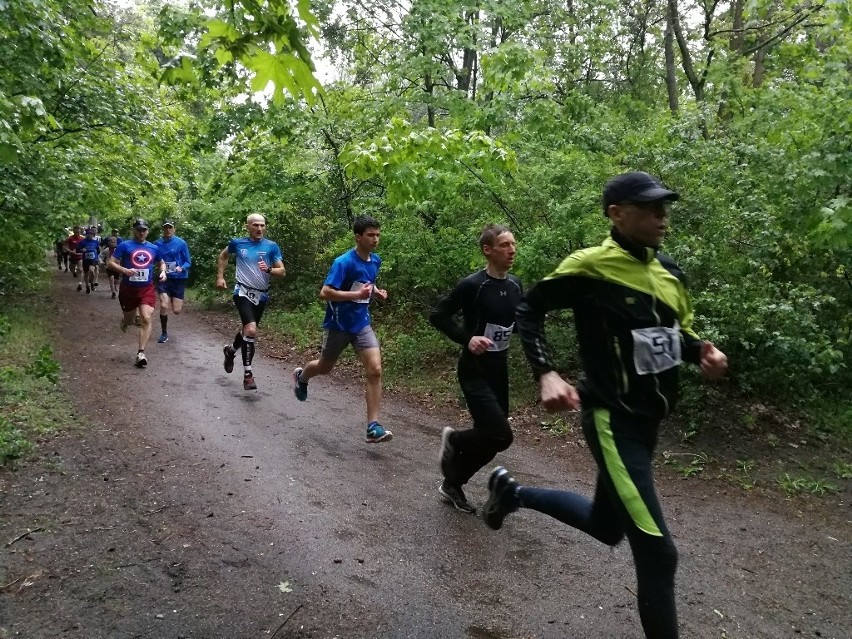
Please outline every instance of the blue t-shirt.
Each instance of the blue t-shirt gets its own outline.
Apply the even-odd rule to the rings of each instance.
[[[154,280],[154,268],[161,258],[157,246],[149,242],[139,243],[134,238],[123,242],[115,248],[112,256],[125,268],[134,270],[133,276],[123,275],[122,280],[122,285],[141,287],[152,285]]]
[[[98,259],[100,248],[99,242],[95,239],[83,239],[77,246],[77,251],[82,254],[82,259],[89,261],[94,261]]]
[[[167,274],[168,279],[187,279],[189,276],[189,269],[191,266],[191,260],[187,243],[181,237],[173,236],[167,240],[164,238],[159,238],[155,243],[159,250],[161,258],[165,261]],[[179,272],[175,270],[178,266],[183,269]]]
[[[271,268],[279,261],[283,261],[283,257],[279,246],[274,242],[265,238],[255,241],[250,238],[234,238],[228,243],[227,251],[236,256],[236,280],[234,294],[246,296],[253,300],[259,292],[259,301],[267,301],[270,278],[269,274],[261,270],[258,264],[261,258]]]
[[[371,253],[369,261],[362,260],[354,248],[335,259],[326,278],[324,285],[343,291],[357,290],[365,283],[375,284],[382,259],[375,253]],[[372,323],[369,311],[369,299],[356,301],[328,301],[323,327],[349,333],[357,333]]]

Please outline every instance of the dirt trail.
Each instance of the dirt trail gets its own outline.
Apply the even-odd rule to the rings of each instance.
[[[221,345],[229,339],[193,310],[170,320],[170,342],[148,345],[148,370],[134,369],[135,334],[118,332],[118,306],[103,290],[88,296],[73,290],[68,276],[56,275],[56,349],[63,365],[63,381],[75,397],[75,410],[85,414],[94,427],[42,443],[39,458],[0,475],[0,637],[46,638],[375,638],[462,639],[641,638],[634,600],[634,573],[626,544],[612,551],[532,511],[513,515],[499,533],[488,530],[477,517],[460,514],[437,500],[436,456],[440,430],[450,415],[426,414],[416,405],[391,399],[383,421],[396,433],[391,443],[370,446],[362,440],[362,382],[344,372],[312,382],[307,403],[295,401],[288,380],[294,362],[266,357],[262,340],[254,366],[259,392],[243,392],[239,371],[227,376],[222,369]],[[691,639],[816,637],[846,639],[852,634],[852,543],[848,506],[837,500],[801,512],[796,505],[704,481],[669,479],[659,480],[659,490],[679,550],[678,597],[682,636]],[[497,458],[525,481],[590,491],[593,477],[587,453],[578,446],[544,447],[521,435],[511,450]],[[467,492],[476,505],[485,501],[484,476],[476,476]]]

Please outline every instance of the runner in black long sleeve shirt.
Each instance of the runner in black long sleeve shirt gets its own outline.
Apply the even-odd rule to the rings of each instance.
[[[450,293],[441,300],[430,315],[431,323],[463,348],[458,361],[458,379],[473,420],[473,427],[461,432],[447,426],[442,434],[441,469],[445,479],[439,488],[441,497],[463,512],[474,513],[475,509],[468,503],[462,488],[476,472],[490,462],[497,453],[509,448],[513,438],[508,418],[509,401],[507,356],[509,341],[514,330],[515,311],[522,294],[520,280],[509,273],[516,251],[515,237],[506,226],[487,225],[480,236],[480,247],[488,262],[487,267],[461,280]],[[463,321],[460,326],[453,317],[460,312]]]

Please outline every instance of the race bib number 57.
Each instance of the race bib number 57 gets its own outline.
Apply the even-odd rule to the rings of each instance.
[[[682,362],[679,327],[676,323],[675,328],[656,327],[632,330],[634,364],[637,374],[642,375],[659,373],[677,366]]]

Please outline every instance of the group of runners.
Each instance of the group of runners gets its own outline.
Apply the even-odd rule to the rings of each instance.
[[[145,352],[152,330],[153,312],[159,300],[161,332],[158,343],[168,342],[168,315],[181,313],[191,260],[188,244],[175,234],[175,223],[171,220],[163,221],[161,237],[154,243],[147,241],[149,226],[143,218],[134,220],[131,239],[122,240],[117,229],[112,229],[111,235],[103,239],[96,236],[97,228],[89,225],[82,234],[82,227],[75,226],[71,235],[56,246],[57,267],[70,272],[75,279],[80,278],[76,289],[82,292],[84,279],[87,295],[97,289],[100,267],[106,268],[112,299],[117,298],[122,311],[120,329],[125,333],[130,325],[139,326],[138,345],[134,366],[145,368],[148,362]]]
[[[539,387],[542,404],[549,410],[579,410],[583,433],[598,470],[593,498],[569,491],[522,485],[501,465],[487,476],[488,497],[481,511],[486,526],[498,531],[509,514],[524,508],[546,514],[612,547],[626,537],[633,555],[637,579],[637,601],[643,632],[650,639],[674,639],[679,636],[674,592],[677,552],[654,487],[652,463],[661,420],[670,414],[678,399],[678,366],[684,361],[696,364],[707,378],[718,379],[727,372],[727,356],[693,331],[693,313],[682,271],[671,258],[658,251],[669,224],[669,206],[680,197],[650,174],[636,171],[615,176],[603,187],[603,213],[611,222],[610,234],[601,245],[572,253],[549,275],[525,293],[518,278],[510,274],[518,247],[509,227],[489,223],[480,234],[479,245],[487,266],[463,279],[435,305],[429,319],[434,326],[461,347],[457,368],[458,380],[473,422],[469,429],[443,428],[439,449],[440,497],[463,513],[477,513],[464,494],[464,486],[514,440],[509,419],[508,347],[516,332]],[[380,223],[371,217],[359,217],[353,225],[355,247],[335,260],[319,292],[326,305],[321,356],[293,370],[293,391],[299,401],[307,401],[309,380],[332,371],[342,351],[351,344],[366,370],[367,443],[387,442],[393,434],[379,423],[381,399],[381,357],[379,344],[370,322],[369,301],[387,299],[387,292],[376,285],[382,259],[374,252],[380,240]],[[266,223],[260,215],[248,219],[249,238],[233,240],[219,256],[217,286],[225,290],[224,270],[232,253],[237,259],[237,282],[233,296],[243,324],[232,345],[224,346],[224,370],[232,372],[237,351],[241,352],[245,371],[244,388],[256,388],[251,369],[258,324],[267,301],[270,277],[286,274],[278,246],[262,238]],[[547,312],[559,309],[573,310],[583,374],[576,387],[557,373],[544,329]]]
[[[490,471],[487,481],[488,497],[481,509],[485,525],[497,531],[510,514],[524,508],[541,512],[612,546],[627,538],[636,568],[639,615],[646,638],[672,639],[678,636],[674,588],[677,553],[654,487],[652,461],[661,420],[670,414],[678,400],[678,367],[684,360],[698,365],[705,376],[716,380],[727,372],[727,356],[693,331],[693,313],[682,272],[671,258],[658,251],[668,226],[670,204],[680,196],[646,172],[629,172],[611,178],[603,189],[603,213],[611,222],[610,234],[599,246],[572,252],[552,273],[525,292],[519,279],[510,273],[519,247],[509,227],[491,223],[483,228],[478,243],[487,265],[460,280],[434,307],[429,322],[461,347],[456,374],[473,422],[469,428],[444,427],[439,446],[440,498],[465,514],[478,512],[464,494],[465,485],[514,440],[509,417],[508,348],[516,332],[539,387],[541,401],[547,410],[579,410],[584,436],[598,469],[594,496],[521,484],[501,465]],[[333,370],[342,352],[351,344],[364,368],[366,377],[366,442],[390,442],[393,433],[380,423],[382,360],[369,309],[371,300],[387,300],[388,292],[376,284],[382,262],[377,252],[382,227],[376,219],[362,215],[353,221],[354,247],[335,259],[318,293],[326,305],[320,356],[292,371],[292,385],[296,400],[307,401],[310,381]],[[225,372],[232,373],[238,352],[242,359],[244,390],[257,389],[252,368],[260,322],[269,299],[270,280],[287,274],[279,245],[265,237],[266,220],[254,213],[246,218],[247,237],[233,238],[217,257],[216,287],[227,290],[225,271],[232,255],[236,263],[233,299],[242,323],[232,343],[223,346]],[[124,313],[121,326],[125,331],[138,309],[142,321],[136,365],[145,366],[144,348],[151,331],[155,284],[161,287],[162,342],[167,339],[165,311],[179,312],[190,259],[184,242],[178,255],[160,244],[146,243],[147,223],[136,220],[133,239],[120,243],[108,257],[107,268],[123,276],[118,296]],[[558,374],[544,328],[548,311],[573,309],[583,375],[575,386]],[[174,242],[174,224],[166,221],[163,240]]]

